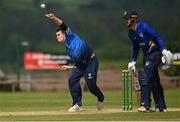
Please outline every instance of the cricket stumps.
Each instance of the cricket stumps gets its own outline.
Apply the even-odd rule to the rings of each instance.
[[[131,73],[127,70],[123,70],[122,73],[123,88],[123,110],[126,111],[132,110],[132,77]]]

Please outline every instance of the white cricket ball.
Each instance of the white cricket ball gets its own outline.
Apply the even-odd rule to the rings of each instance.
[[[39,5],[42,7],[40,8],[45,8],[47,6],[44,4]]]

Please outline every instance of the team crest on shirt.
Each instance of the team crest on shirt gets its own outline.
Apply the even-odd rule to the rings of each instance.
[[[145,64],[145,66],[147,66],[151,63],[147,61]]]
[[[144,37],[142,36],[144,36],[142,32],[138,34],[140,35],[139,36],[142,38]]]
[[[88,79],[92,79],[92,74],[90,73],[88,73]]]

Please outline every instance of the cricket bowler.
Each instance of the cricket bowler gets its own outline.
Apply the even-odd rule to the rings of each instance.
[[[138,109],[139,112],[149,112],[151,111],[150,106],[151,108],[150,101],[150,97],[151,91],[152,91],[155,103],[155,109],[160,112],[165,112],[167,108],[166,109],[166,105],[164,97],[164,93],[163,88],[160,82],[160,79],[158,71],[158,67],[162,61],[167,64],[170,65],[172,62],[172,55],[170,51],[165,46],[163,38],[152,28],[147,24],[142,22],[138,22],[139,14],[135,11],[125,11],[123,17],[122,17],[124,24],[128,29],[129,27],[129,33],[128,35],[132,43],[132,54],[131,61],[128,65],[128,70],[131,71],[135,72],[135,66],[138,55],[140,50],[143,52],[143,69],[142,71],[138,73],[138,79],[140,83],[141,91],[141,105]]]
[[[80,83],[80,80],[83,76],[89,89],[92,94],[97,97],[97,110],[101,110],[103,108],[104,96],[102,92],[99,88],[96,83],[97,79],[98,65],[98,60],[95,53],[93,51],[87,44],[84,40],[83,40],[75,33],[70,30],[62,20],[51,13],[52,14],[46,14],[45,16],[49,19],[55,22],[58,26],[59,27],[56,32],[56,37],[58,42],[61,43],[65,44],[66,48],[66,51],[72,60],[74,64],[74,66],[70,66],[64,65],[60,69],[66,71],[64,70],[72,69],[71,75],[70,76],[68,80],[68,83],[73,102],[72,103],[72,107],[67,111],[72,112],[82,111],[82,91]]]

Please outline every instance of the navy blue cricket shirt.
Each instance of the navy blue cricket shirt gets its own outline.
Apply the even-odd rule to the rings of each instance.
[[[92,55],[92,50],[87,44],[84,40],[83,40],[75,33],[70,30],[66,32],[65,31],[65,35],[66,39],[65,38],[66,51],[67,53],[75,64],[75,66],[78,65],[84,64],[86,63],[88,58]]]
[[[138,22],[137,23],[137,28],[134,32],[131,28],[129,31],[129,38],[131,39],[132,43],[132,59],[130,60],[135,61],[136,61],[139,53],[140,48],[145,56],[146,55],[155,51],[160,50],[166,49],[166,46],[165,46],[163,38],[152,28],[147,24],[146,23]]]

